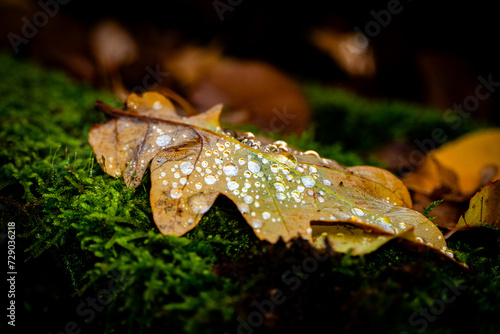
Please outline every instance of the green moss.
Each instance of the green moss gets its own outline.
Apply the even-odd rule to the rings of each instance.
[[[95,162],[87,137],[91,124],[104,120],[104,116],[93,110],[94,100],[100,99],[116,106],[121,104],[111,96],[74,83],[62,74],[43,70],[0,53],[0,163],[0,218],[3,230],[7,221],[15,221],[20,241],[26,248],[26,265],[20,271],[25,278],[26,292],[22,305],[26,321],[40,323],[40,332],[61,332],[68,321],[75,321],[83,331],[101,333],[204,332],[237,332],[242,320],[248,323],[251,315],[256,315],[262,303],[281,291],[283,303],[274,306],[273,314],[265,316],[261,326],[252,329],[258,332],[311,330],[320,329],[326,324],[332,331],[417,332],[420,328],[409,323],[409,316],[439,299],[447,283],[468,285],[460,296],[432,321],[428,321],[426,333],[460,333],[468,320],[480,332],[498,332],[500,328],[494,315],[500,305],[499,258],[500,231],[496,230],[456,233],[449,242],[458,259],[467,261],[476,274],[463,271],[449,262],[444,262],[431,252],[417,253],[409,251],[395,240],[369,256],[355,257],[328,252],[320,254],[324,261],[310,262],[319,255],[308,243],[298,240],[287,246],[282,243],[272,245],[259,241],[230,201],[222,197],[204,216],[198,227],[183,237],[162,236],[153,223],[149,201],[150,180],[147,174],[138,189],[126,188],[123,181],[104,174]],[[362,160],[358,154],[341,148],[343,144],[326,145],[315,140],[327,129],[319,127],[302,137],[289,140],[291,144],[315,150],[328,157],[354,163]],[[100,299],[108,302],[92,314],[88,300]],[[345,113],[358,104],[356,97],[344,102]],[[364,122],[363,131],[379,127],[376,119]],[[395,138],[396,131],[386,126],[388,138]],[[349,140],[342,131],[337,140]],[[418,125],[423,128],[435,123],[425,122]],[[405,107],[405,113],[420,111]],[[315,111],[323,98],[318,95]]]
[[[463,120],[463,124],[456,129],[455,121],[451,122],[444,118],[442,111],[402,102],[394,101],[368,99],[362,98],[344,90],[327,87],[314,83],[305,83],[303,87],[314,112],[315,122],[319,125],[315,134],[315,140],[325,144],[337,143],[347,150],[362,153],[391,141],[400,141],[417,139],[432,138],[432,131],[437,128],[442,128],[449,140],[479,127],[471,119]]]

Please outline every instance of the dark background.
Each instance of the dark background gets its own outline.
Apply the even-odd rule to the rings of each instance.
[[[310,43],[308,36],[312,28],[332,28],[346,33],[357,27],[364,31],[365,24],[375,20],[371,12],[386,9],[390,1],[323,1],[315,0],[295,2],[285,1],[240,1],[226,2],[232,9],[224,12],[221,21],[212,1],[191,0],[181,1],[145,1],[129,3],[121,1],[73,1],[58,7],[68,22],[78,22],[82,31],[105,18],[114,18],[136,33],[146,45],[155,36],[174,31],[182,40],[205,45],[215,41],[224,47],[225,54],[241,58],[262,59],[301,79],[322,81],[333,85],[347,87],[367,96],[395,98],[437,107],[444,110],[456,103],[461,103],[466,96],[473,94],[478,82],[477,77],[491,75],[500,81],[497,40],[497,12],[492,2],[482,1],[455,2],[401,1],[402,12],[391,16],[391,22],[370,42],[374,49],[377,72],[373,78],[354,78],[341,70],[333,60]],[[10,31],[19,32],[22,26],[21,17],[31,18],[30,11],[41,9],[34,1],[9,1],[2,4],[0,29],[3,49],[12,50],[5,36]],[[32,57],[49,66],[58,66],[57,62],[37,55],[43,52],[45,40],[38,36],[21,48],[19,55]],[[51,35],[62,34],[56,41],[60,48],[78,48],[83,52],[89,52],[84,45],[77,46],[79,37],[76,29],[63,29],[59,26]],[[482,103],[475,116],[483,120],[498,123],[497,108],[498,100],[495,96]],[[49,31],[52,22],[41,29]]]

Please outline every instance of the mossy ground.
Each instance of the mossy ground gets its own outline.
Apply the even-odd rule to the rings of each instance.
[[[273,245],[258,241],[229,200],[221,198],[203,218],[199,226],[184,237],[162,236],[154,225],[149,204],[149,175],[145,176],[143,185],[135,189],[126,188],[123,181],[104,174],[95,162],[87,137],[91,124],[105,120],[103,115],[92,110],[96,98],[119,107],[112,96],[72,82],[64,76],[0,54],[0,164],[0,197],[2,233],[9,221],[15,222],[18,236],[18,255],[26,259],[19,269],[18,322],[36,324],[39,332],[63,333],[68,324],[92,333],[181,333],[294,332],[321,329],[326,324],[330,332],[422,333],[457,333],[469,330],[480,333],[499,333],[500,325],[496,318],[500,309],[500,233],[498,229],[455,234],[448,244],[459,260],[466,261],[476,273],[465,271],[431,253],[414,253],[394,241],[366,257],[354,257],[328,251],[319,253],[299,239],[288,248],[281,243]],[[318,120],[335,110],[340,116],[336,124],[338,143],[325,138],[329,128],[318,127],[306,137],[288,139],[294,144],[316,150],[343,163],[354,164],[364,162],[360,151],[345,151],[356,145],[363,151],[383,141],[398,139],[408,134],[418,137],[442,122],[440,116],[428,110],[423,117],[417,107],[398,104],[391,109],[384,103],[371,103],[309,84],[309,95]],[[365,116],[370,108],[392,111]],[[271,307],[274,312],[262,316]]]

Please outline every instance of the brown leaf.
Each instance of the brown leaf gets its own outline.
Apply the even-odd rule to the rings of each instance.
[[[185,47],[169,58],[166,65],[171,74],[187,87],[187,97],[197,108],[204,109],[218,103],[223,103],[231,111],[223,115],[225,120],[234,124],[255,124],[265,131],[270,131],[284,133],[301,133],[308,127],[310,116],[310,109],[303,93],[297,83],[290,77],[276,68],[262,61],[240,60],[221,56],[219,51],[213,48]]]
[[[436,217],[433,221],[437,226],[450,230],[454,228],[458,220],[467,207],[467,202],[458,202],[447,200],[442,200],[444,201],[433,209],[430,215]],[[424,209],[428,207],[433,201],[440,199],[431,197],[418,193],[414,193],[413,196],[414,209],[420,213],[424,214]]]
[[[477,193],[473,197],[470,202],[469,208],[466,213],[462,216],[453,230],[449,232],[446,236],[446,239],[457,231],[483,227],[483,224],[489,224],[500,228],[500,181],[496,181],[485,186]]]
[[[451,170],[442,166],[440,162],[431,154],[425,158],[423,163],[418,168],[416,172],[406,175],[403,179],[404,184],[410,189],[416,192],[427,196],[456,197],[460,197],[460,191],[458,187],[458,182],[456,174]]]
[[[145,93],[142,97],[133,94],[128,97],[125,112],[97,102],[97,107],[116,117],[106,123],[93,126],[88,137],[100,164],[108,174],[117,177],[123,175],[126,185],[137,188],[150,162],[152,186],[150,196],[154,219],[162,234],[181,235],[194,228],[219,195],[225,195],[235,203],[241,213],[260,239],[275,242],[281,238],[286,241],[299,236],[312,241],[316,224],[311,227],[311,222],[320,222],[322,226],[334,223],[346,223],[383,236],[397,236],[420,245],[425,245],[451,256],[441,233],[437,227],[420,213],[406,207],[411,205],[407,190],[397,178],[388,172],[372,167],[359,167],[345,168],[333,161],[319,157],[315,152],[294,152],[281,141],[262,147],[254,147],[251,138],[239,140],[225,134],[220,128],[218,121],[222,106],[218,105],[199,115],[183,117],[176,114],[171,102],[157,93]],[[365,248],[364,252],[374,250],[374,246]]]

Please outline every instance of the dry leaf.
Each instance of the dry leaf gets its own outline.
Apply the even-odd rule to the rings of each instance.
[[[319,157],[315,152],[296,152],[280,141],[262,147],[250,136],[237,139],[222,132],[218,121],[222,106],[218,105],[204,113],[189,117],[178,116],[171,102],[157,93],[150,92],[140,96],[133,94],[128,97],[124,112],[97,102],[96,107],[115,117],[106,123],[93,126],[89,134],[89,140],[100,164],[107,173],[116,177],[122,176],[127,186],[136,187],[140,184],[144,173],[150,162],[152,184],[150,199],[155,222],[163,234],[182,235],[195,227],[204,213],[208,211],[217,197],[222,194],[231,199],[260,239],[275,242],[281,238],[286,241],[299,236],[312,241],[316,225],[311,226],[311,222],[321,222],[322,227],[342,222],[388,237],[397,236],[418,244],[427,246],[452,256],[439,229],[423,215],[405,206],[412,206],[407,190],[400,180],[387,171],[372,167],[345,168],[333,161]],[[360,251],[365,252],[375,249],[375,245]]]
[[[406,175],[403,179],[404,184],[410,189],[418,193],[431,197],[452,197],[456,198],[461,197],[460,190],[458,187],[458,180],[456,174],[451,170],[442,166],[440,162],[431,154],[425,157],[425,159],[416,172]]]
[[[465,135],[436,149],[432,154],[440,163],[442,166],[451,170],[457,175],[459,188],[462,194],[470,197],[484,184],[482,179],[485,174],[485,170],[495,169],[488,181],[492,181],[500,179],[500,129],[490,129],[475,132]]]
[[[453,229],[457,223],[458,219],[466,208],[471,197],[480,187],[489,182],[500,178],[500,145],[500,130],[490,129],[468,134],[454,141],[450,142],[431,152],[426,156],[424,161],[415,172],[405,175],[403,181],[407,187],[415,192],[413,196],[415,210],[422,212],[422,208],[437,199],[444,199],[443,203],[437,207],[434,214],[437,218],[434,222],[442,228]]]
[[[317,247],[321,247],[325,243],[325,239],[327,239],[331,248],[338,252],[346,253],[350,250],[352,255],[360,255],[369,253],[374,251],[386,243],[394,238],[406,236],[411,239],[416,238],[413,234],[413,229],[402,230],[395,234],[390,235],[374,233],[366,233],[366,231],[360,228],[343,224],[344,225],[332,224],[324,225],[315,223],[313,231],[313,238]]]
[[[347,73],[353,77],[359,77],[372,78],[376,73],[376,66],[374,53],[371,45],[364,40],[365,37],[361,36],[358,32],[349,32],[345,33],[329,29],[317,29],[312,32],[310,37],[311,43],[319,49],[325,52]]]
[[[284,133],[301,133],[308,127],[310,116],[310,109],[305,97],[298,84],[290,77],[271,65],[261,61],[239,60],[222,56],[220,51],[214,48],[184,47],[169,57],[165,64],[170,73],[186,87],[188,100],[200,109],[206,109],[217,103],[223,103],[231,112],[223,114],[224,120],[233,124],[245,124],[252,123],[268,131]]]
[[[481,224],[489,224],[500,228],[500,181],[496,181],[485,186],[477,193],[473,197],[470,202],[469,208],[466,213],[462,216],[453,230],[446,234],[446,239],[457,231],[481,227]]]
[[[468,204],[467,202],[456,202],[448,200],[443,200],[443,202],[438,205],[432,210],[432,214],[429,216],[433,216],[436,218],[432,221],[438,226],[445,229],[452,230],[456,225],[460,217],[467,208]],[[438,197],[431,197],[418,193],[414,193],[412,197],[413,201],[413,208],[418,211],[424,214],[425,208],[429,207],[434,201],[442,199]]]

